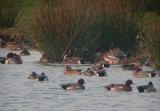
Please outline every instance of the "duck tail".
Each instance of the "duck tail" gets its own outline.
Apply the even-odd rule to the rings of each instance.
[[[62,89],[67,89],[67,86],[63,84],[60,85],[60,87],[64,88]]]

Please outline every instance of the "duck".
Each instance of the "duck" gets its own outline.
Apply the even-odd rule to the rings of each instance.
[[[47,76],[46,76],[44,72],[42,72],[40,76],[38,76],[37,80],[40,81],[48,81],[49,80]]]
[[[80,79],[76,82],[78,83],[71,83],[61,84],[60,87],[61,87],[65,90],[84,90],[85,88],[84,83],[85,85],[84,79]]]
[[[88,76],[92,76],[96,74],[94,72],[91,68],[87,68],[87,70],[83,72],[82,71],[82,75]]]
[[[38,79],[39,77],[39,75],[35,72],[31,72],[33,73],[29,74],[28,79],[34,80],[32,79]]]
[[[125,64],[123,65],[122,66],[122,70],[133,70],[131,71],[136,70],[137,67],[133,64]]]
[[[30,54],[30,52],[25,48],[24,47],[23,51],[20,52],[20,56],[29,56]]]
[[[154,71],[142,71],[142,68],[137,68],[135,72],[134,71],[133,76],[137,77],[136,78],[149,77],[154,77],[158,74]]]
[[[5,64],[6,58],[7,57],[0,57],[0,64]]]
[[[20,56],[15,53],[10,52],[9,54],[8,52],[6,59],[5,64],[22,64],[22,60]]]
[[[101,65],[102,63],[103,67],[109,68],[110,64],[109,61],[105,61],[104,60],[100,61],[95,64],[100,65]]]
[[[107,73],[105,69],[101,68],[100,67],[98,71],[96,71],[96,75],[99,77],[103,77],[107,76]]]
[[[114,84],[106,85],[105,88],[109,91],[122,91],[131,92],[132,90],[131,84],[133,84],[133,81],[130,79],[129,79],[124,83],[126,84]]]
[[[39,62],[42,63],[49,63],[50,61],[50,60],[47,56],[43,54],[43,56],[41,57]]]
[[[107,76],[107,73],[105,69],[104,68],[104,64],[99,64],[101,65],[92,66],[92,68],[95,72],[96,76],[102,77]]]
[[[63,61],[64,64],[84,64],[85,60],[81,58],[77,57],[67,57],[67,55],[65,55]]]
[[[67,65],[66,67],[66,71],[63,73],[66,75],[81,75],[81,70],[83,69],[72,69],[71,66]]]
[[[147,84],[149,85],[145,85],[137,86],[138,91],[141,92],[156,92],[156,90],[153,85],[152,81],[151,81]]]

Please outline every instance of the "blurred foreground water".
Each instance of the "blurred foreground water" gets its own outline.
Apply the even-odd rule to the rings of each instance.
[[[160,77],[150,78],[136,78],[132,76],[133,71],[122,71],[120,65],[111,65],[110,68],[106,68],[108,73],[108,77],[98,77],[94,76],[90,77],[86,77],[81,75],[79,76],[68,76],[64,75],[65,64],[42,64],[38,62],[41,56],[40,52],[34,51],[30,51],[31,56],[22,56],[23,64],[0,64],[0,111],[159,111],[160,107]],[[107,85],[111,83],[124,83],[128,79],[132,79],[135,85],[132,85],[134,91],[130,92],[120,92],[108,91],[104,89],[104,85]],[[73,82],[77,82],[78,78],[83,78],[85,81],[86,90],[70,91],[63,90],[58,86],[62,83]],[[148,84],[149,81],[152,81],[154,85],[158,92],[150,93],[139,93],[135,86],[141,85]],[[35,80],[28,80],[27,77],[32,71],[36,71],[39,75],[41,72],[45,72],[49,79],[49,81],[40,82]],[[90,67],[94,64],[89,64],[87,65],[74,65],[73,68],[82,68],[83,71]],[[9,51],[5,49],[0,49],[0,56],[6,56]],[[146,70],[152,70],[152,68],[148,67],[142,67]],[[20,51],[13,51],[19,55]]]

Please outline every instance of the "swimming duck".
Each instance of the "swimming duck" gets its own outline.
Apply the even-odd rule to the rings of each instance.
[[[29,74],[28,79],[38,79],[39,77],[39,75],[35,72],[31,72],[33,73]]]
[[[129,85],[133,84],[133,81],[129,79],[129,80],[126,81],[125,84],[111,84],[104,87],[109,91],[124,91],[128,92],[132,91],[132,87]]]
[[[156,89],[154,87],[152,82],[151,81],[147,84],[149,85],[145,85],[139,86],[137,88],[139,92],[156,92]]]
[[[85,84],[84,79],[80,79],[76,82],[78,83],[73,83],[61,84],[60,87],[61,87],[65,90],[84,90],[85,88],[86,87],[82,84]]]
[[[6,58],[7,57],[0,57],[0,64],[5,64]]]
[[[88,76],[92,76],[95,75],[94,71],[92,70],[90,69],[92,68],[88,68],[86,71],[82,72],[82,75]]]
[[[44,72],[42,72],[40,76],[38,76],[37,80],[40,81],[48,81],[49,80],[47,76],[46,76]]]
[[[72,69],[71,66],[66,65],[68,66],[66,66],[66,71],[63,73],[66,75],[81,75],[81,69]]]
[[[134,76],[138,78],[145,77],[154,77],[158,74],[154,72],[156,71],[142,71],[142,68],[137,68],[135,72],[133,73],[133,77]]]
[[[126,64],[122,65],[122,70],[136,70],[137,67],[133,64]]]
[[[24,49],[24,50],[20,52],[20,56],[26,56],[30,55],[29,51],[25,48]]]
[[[7,54],[7,58],[6,59],[5,64],[22,64],[22,60],[20,56],[15,53],[14,53],[11,52]]]
[[[110,67],[109,61],[100,61],[95,64],[99,65],[103,65],[103,67],[109,68],[109,65]]]
[[[104,77],[107,76],[107,73],[105,69],[101,68],[100,67],[98,71],[96,71],[96,75],[100,77]]]

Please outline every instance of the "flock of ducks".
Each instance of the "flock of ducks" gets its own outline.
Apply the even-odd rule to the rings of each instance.
[[[105,69],[105,68],[109,68],[110,65],[118,64],[124,60],[125,58],[125,56],[123,52],[117,52],[117,48],[115,51],[115,52],[110,53],[111,51],[111,50],[107,52],[103,55],[104,59],[104,61],[97,61],[96,65],[93,66],[88,68],[84,71],[81,70],[83,69],[72,69],[70,65],[66,65],[64,75],[73,76],[81,75],[88,76],[96,76],[103,77],[108,76],[107,72]],[[134,63],[126,64],[122,65],[122,70],[129,70],[133,71],[133,76],[137,78],[148,77],[154,77],[158,74],[154,71],[146,71],[142,70],[142,63],[140,62],[136,63]],[[104,86],[105,89],[109,91],[124,91],[128,92],[132,91],[132,87],[131,86],[133,83],[133,81],[129,79],[123,84],[116,84],[114,83]],[[18,55],[14,53],[8,53],[6,59],[5,58],[5,63],[10,64],[15,63],[20,64],[22,63],[21,56],[25,56],[30,55],[30,54],[27,49],[25,49]],[[85,83],[84,79],[80,79],[76,82],[78,83],[69,83],[61,84],[60,87],[65,90],[75,90],[80,89],[84,90],[85,88],[84,83],[85,85]],[[46,74],[43,72],[40,74],[35,73],[37,72],[31,72],[33,73],[29,74],[28,79],[41,81],[45,81],[49,80]],[[154,87],[152,82],[151,81],[146,85],[137,86],[138,91],[141,92],[156,92],[156,90]],[[70,64],[79,64],[80,62],[84,62],[83,60],[72,57],[74,58],[71,58],[65,57],[64,61],[63,62],[67,64],[70,62],[72,63]],[[121,53],[121,57],[120,54],[120,53]]]

